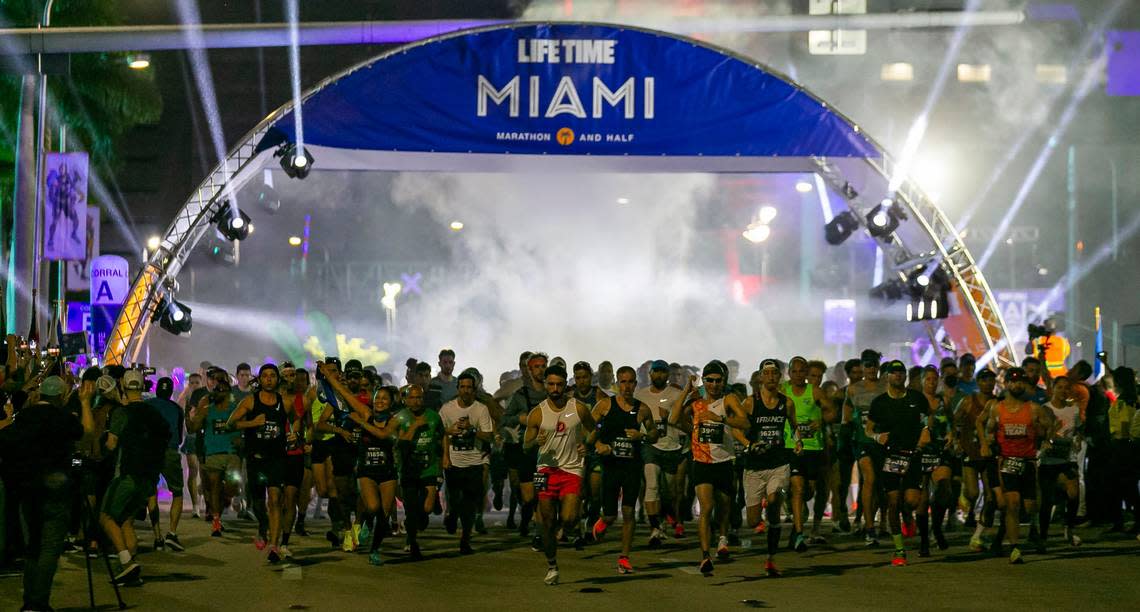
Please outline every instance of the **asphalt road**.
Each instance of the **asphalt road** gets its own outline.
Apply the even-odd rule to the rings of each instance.
[[[186,520],[180,530],[186,552],[150,552],[148,543],[141,546],[142,584],[121,589],[129,608],[152,610],[353,610],[357,609],[438,610],[595,610],[793,608],[800,610],[899,609],[1135,609],[1140,600],[1139,541],[1083,528],[1084,546],[1073,549],[1055,539],[1048,555],[1027,554],[1025,565],[1011,566],[1007,560],[968,552],[964,532],[950,533],[951,549],[922,560],[912,550],[909,567],[891,567],[889,547],[867,551],[854,537],[838,535],[802,554],[782,551],[776,560],[785,575],[777,579],[762,577],[764,536],[745,537],[729,562],[718,563],[712,577],[703,577],[695,570],[699,557],[691,524],[688,536],[652,551],[645,548],[646,530],[640,527],[632,559],[637,573],[623,576],[616,573],[617,524],[603,541],[580,551],[564,546],[559,555],[562,583],[554,587],[544,586],[545,562],[528,544],[502,527],[502,513],[488,514],[489,535],[475,537],[476,555],[460,557],[457,536],[446,535],[437,516],[421,541],[426,560],[406,562],[401,538],[390,538],[383,546],[385,565],[370,566],[365,553],[351,554],[332,549],[322,536],[326,521],[311,521],[309,538],[294,537],[295,564],[269,565],[252,544],[253,522],[230,520],[225,537],[213,539],[204,520]],[[83,555],[67,553],[61,562],[52,603],[58,609],[86,609],[88,601]],[[103,610],[117,607],[101,560],[94,566],[97,606]],[[19,609],[20,578],[0,577],[0,608]]]

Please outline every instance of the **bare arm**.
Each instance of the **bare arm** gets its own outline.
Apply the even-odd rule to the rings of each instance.
[[[242,400],[227,421],[227,427],[242,430],[258,427],[265,423],[265,418],[263,414],[256,418],[251,420],[246,420],[245,417],[253,405],[253,395],[251,394]]]
[[[735,394],[730,394],[725,396],[725,403],[724,401],[726,415],[724,419],[725,423],[736,429],[748,429],[750,425],[747,415],[743,410],[740,404],[739,400]]]

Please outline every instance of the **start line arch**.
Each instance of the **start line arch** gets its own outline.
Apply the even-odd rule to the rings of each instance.
[[[273,112],[239,142],[188,199],[135,279],[107,345],[104,363],[135,362],[159,302],[177,290],[176,277],[192,251],[240,187],[300,141],[319,169],[350,170],[507,172],[572,170],[590,172],[814,173],[846,200],[847,207],[860,221],[885,198],[892,197],[905,218],[895,230],[877,239],[892,278],[902,282],[919,271],[940,269],[950,281],[951,317],[925,324],[932,338],[947,338],[960,348],[989,355],[1001,365],[1012,365],[1017,359],[1001,314],[980,269],[944,213],[909,180],[891,195],[889,185],[893,164],[887,153],[854,123],[793,82],[765,66],[722,49],[663,32],[596,23],[517,23],[452,33],[394,49],[329,78],[303,94],[300,113],[289,102]]]

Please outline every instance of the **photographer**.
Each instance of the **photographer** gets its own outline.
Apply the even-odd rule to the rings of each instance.
[[[1040,326],[1031,324],[1028,327],[1029,342],[1026,348],[1026,354],[1035,356],[1043,362],[1051,377],[1067,375],[1066,361],[1071,351],[1070,344],[1067,339],[1062,336],[1058,335],[1056,319],[1049,317]]]
[[[166,421],[152,408],[142,401],[144,382],[142,373],[137,370],[129,370],[122,377],[125,405],[114,412],[105,445],[109,451],[116,451],[116,475],[109,485],[103,500],[99,521],[118,556],[119,567],[113,580],[120,583],[132,581],[138,577],[141,568],[133,558],[138,544],[132,524],[134,516],[145,507],[148,499],[155,489],[171,433]]]
[[[24,609],[50,609],[49,602],[52,583],[67,532],[71,505],[71,471],[74,446],[85,433],[93,433],[95,426],[91,411],[91,390],[85,390],[80,397],[81,411],[78,419],[64,407],[69,387],[56,375],[45,379],[17,416],[8,408],[4,409],[0,419],[0,449],[3,453],[3,478],[13,504],[18,507],[26,546],[24,574]]]

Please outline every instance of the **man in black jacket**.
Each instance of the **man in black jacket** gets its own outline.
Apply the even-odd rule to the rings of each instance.
[[[50,609],[49,601],[52,583],[69,525],[72,496],[71,489],[71,465],[75,444],[85,433],[90,434],[95,430],[91,409],[91,391],[86,391],[80,396],[81,412],[78,418],[64,407],[69,388],[58,376],[45,378],[39,387],[38,400],[27,403],[17,416],[0,410],[0,447],[3,451],[3,478],[25,526],[24,610]]]

